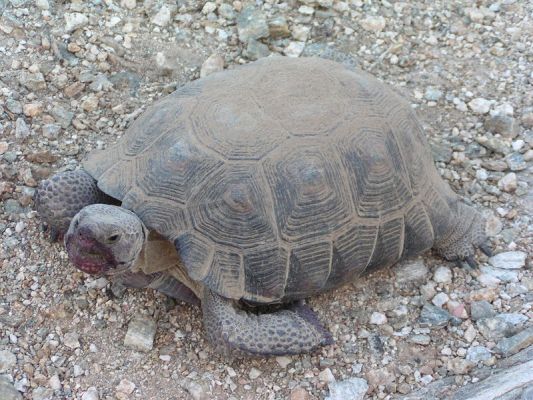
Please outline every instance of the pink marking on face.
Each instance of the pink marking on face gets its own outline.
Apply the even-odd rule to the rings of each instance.
[[[70,260],[79,270],[92,275],[101,275],[115,268],[117,264],[111,251],[108,247],[94,239],[91,234],[82,228],[66,235],[65,240],[66,249]]]

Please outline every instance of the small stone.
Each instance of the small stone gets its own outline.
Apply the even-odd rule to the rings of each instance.
[[[21,102],[18,101],[13,99],[7,99],[5,105],[8,111],[9,111],[14,114],[21,114],[23,110]]]
[[[484,318],[488,318],[493,317],[496,313],[490,303],[484,300],[479,301],[475,301],[470,304],[471,310],[470,312],[472,320],[477,321]]]
[[[116,391],[119,392],[126,394],[131,394],[135,390],[136,386],[134,383],[126,379],[122,379],[119,384],[116,388]]]
[[[464,338],[470,343],[474,340],[477,335],[477,331],[474,327],[473,325],[469,325],[464,334]]]
[[[439,143],[430,141],[430,149],[433,157],[435,161],[447,163],[451,161],[453,153],[450,145],[446,143]]]
[[[237,18],[237,27],[239,39],[241,42],[246,43],[251,39],[258,40],[256,39],[265,38],[269,36],[269,29],[264,13],[253,6],[246,6],[241,12]]]
[[[22,139],[26,138],[30,136],[31,132],[24,119],[22,118],[17,118],[16,122],[15,123],[15,136]]]
[[[433,275],[433,280],[438,283],[450,283],[452,280],[452,273],[451,269],[445,266],[441,266],[437,267]]]
[[[60,132],[62,127],[56,124],[44,124],[42,127],[42,132],[43,136],[50,139],[56,139]]]
[[[232,21],[235,19],[236,15],[234,8],[229,4],[225,3],[223,3],[219,5],[218,10],[218,14],[223,18],[227,20]]]
[[[513,117],[500,113],[492,116],[487,117],[484,122],[484,128],[488,131],[494,134],[499,134],[504,137],[513,138],[517,136],[518,132],[518,128]]]
[[[39,72],[35,73],[31,73],[26,71],[22,71],[19,78],[19,81],[23,86],[32,91],[37,91],[44,90],[47,86],[43,74]]]
[[[291,35],[286,18],[282,16],[278,16],[270,20],[268,23],[270,35],[272,38],[276,39],[288,37]]]
[[[522,116],[521,121],[522,125],[526,128],[533,128],[533,112],[529,112],[531,113],[527,113]]]
[[[395,379],[395,374],[386,367],[383,368],[380,368],[371,370],[367,372],[366,377],[369,385],[373,387],[377,387],[381,385],[385,386],[391,384]]]
[[[469,360],[464,359],[460,358],[453,358],[448,361],[447,365],[447,369],[451,372],[456,375],[462,375],[467,374],[475,367],[475,363]]]
[[[305,15],[313,15],[315,11],[313,7],[308,6],[304,5],[303,5],[299,7],[298,10],[299,13]]]
[[[288,46],[284,49],[284,54],[289,57],[299,57],[302,53],[305,47],[305,43],[303,42],[296,42],[292,41],[294,42],[290,42]]]
[[[514,326],[501,319],[495,317],[491,318],[485,318],[477,321],[477,326],[478,330],[486,339],[491,340],[500,338],[508,335],[514,333]]]
[[[488,170],[492,171],[501,172],[505,171],[508,167],[506,162],[503,160],[489,160],[482,162],[482,166]]]
[[[378,312],[373,312],[371,315],[370,319],[370,323],[373,324],[378,325],[382,325],[386,323],[387,322],[387,318],[385,314]]]
[[[292,361],[292,359],[290,357],[286,356],[278,356],[277,358],[276,356],[276,361],[280,366],[281,368],[285,369]]]
[[[150,351],[153,347],[153,343],[156,331],[156,324],[154,320],[148,317],[141,316],[132,320],[129,324],[128,329],[124,341],[125,346],[134,348],[143,351]]]
[[[66,96],[72,98],[77,96],[82,93],[85,88],[85,84],[81,82],[75,82],[65,87],[63,91]]]
[[[270,52],[268,46],[256,40],[250,39],[248,42],[244,55],[251,60],[257,60],[269,56]]]
[[[7,350],[1,350],[0,353],[0,373],[5,372],[7,372],[16,365],[17,359],[15,355],[9,351]]]
[[[251,380],[254,380],[258,378],[262,373],[263,372],[259,370],[253,367],[252,367],[249,372],[248,375]]]
[[[367,16],[367,17],[363,19],[360,23],[363,28],[364,29],[368,31],[375,32],[380,32],[384,29],[386,25],[386,21],[384,17],[380,16]]]
[[[432,302],[435,306],[440,307],[441,307],[446,304],[449,300],[449,296],[445,293],[441,292],[439,293],[433,297]]]
[[[213,397],[209,395],[209,391],[205,384],[200,381],[195,381],[191,379],[187,379],[181,384],[185,389],[189,393],[193,400],[209,400]]]
[[[298,387],[292,390],[290,394],[290,400],[309,400],[311,399],[309,394],[304,388]]]
[[[325,382],[328,383],[336,381],[334,376],[329,368],[326,368],[319,373],[318,377],[321,382]]]
[[[64,19],[65,18],[66,23],[64,28],[66,32],[71,32],[75,30],[79,29],[85,26],[89,23],[89,20],[87,16],[81,13],[65,13]]]
[[[89,95],[81,104],[82,109],[85,111],[90,112],[94,111],[98,109],[99,99],[94,95]]]
[[[0,142],[0,155],[4,154],[8,149],[9,148],[9,144],[6,142]]]
[[[63,129],[66,129],[71,123],[74,116],[73,112],[68,111],[63,108],[59,106],[55,106],[51,111],[51,114],[54,118],[60,125]]]
[[[206,15],[214,12],[217,8],[217,4],[214,2],[207,2],[203,5],[202,12],[205,16]]]
[[[170,8],[166,5],[163,5],[156,14],[152,16],[151,21],[153,23],[161,27],[164,27],[168,25],[171,19],[171,12]]]
[[[214,73],[222,71],[224,68],[224,60],[219,54],[213,54],[207,58],[204,62],[201,67],[200,73],[200,77],[204,77]]]
[[[0,375],[0,399],[5,400],[22,400],[22,397],[23,398],[21,394],[5,376]]]
[[[28,103],[30,104],[25,104],[23,107],[23,111],[26,116],[31,117],[35,117],[39,115],[43,112],[43,105],[40,103]]]
[[[533,326],[531,326],[513,336],[501,339],[497,344],[495,350],[506,357],[516,353],[525,348],[529,346],[533,345]]]
[[[483,346],[472,346],[467,350],[466,359],[467,360],[476,363],[488,360],[492,357],[492,352],[491,354],[490,350]]]
[[[469,102],[468,105],[473,112],[477,114],[487,114],[490,110],[490,109],[492,102],[483,98],[475,98]]]
[[[452,317],[448,312],[439,307],[426,303],[423,307],[420,316],[418,320],[420,326],[425,327],[435,328],[445,326]]]
[[[63,342],[66,346],[72,349],[79,348],[80,346],[79,340],[79,336],[78,334],[74,332],[70,332],[70,333],[65,334]]]
[[[428,344],[432,341],[431,340],[430,336],[422,334],[416,334],[409,337],[409,342],[421,345],[430,345]]]
[[[515,173],[513,172],[512,172],[507,174],[498,181],[498,187],[502,190],[506,192],[515,192],[518,186],[517,178]]]
[[[518,282],[518,271],[492,267],[488,266],[481,266],[479,271],[484,274],[497,279],[504,282]]]
[[[522,154],[518,153],[511,153],[505,157],[505,161],[511,171],[519,171],[523,170],[527,168],[527,164]]]
[[[60,390],[62,387],[58,374],[51,376],[48,382],[50,386],[53,390]]]
[[[121,7],[126,8],[131,10],[135,8],[136,6],[136,0],[121,0],[120,5],[121,3]]]
[[[49,8],[49,4],[48,0],[36,0],[36,2],[35,3],[38,8],[42,10],[48,10]]]
[[[329,396],[325,400],[362,400],[367,392],[369,387],[367,381],[364,379],[355,377],[341,381],[333,382],[328,383],[329,392]]]
[[[489,263],[496,268],[509,269],[519,269],[524,267],[527,254],[521,251],[511,251],[509,252],[503,252],[495,255],[489,258]]]
[[[515,326],[520,325],[524,323],[528,320],[528,317],[522,314],[518,313],[501,313],[494,317],[512,326]]]
[[[427,99],[425,100],[433,101],[437,101],[441,98],[443,94],[442,91],[439,90],[433,87],[427,87],[424,96]]]
[[[306,26],[301,25],[297,25],[292,27],[292,36],[296,41],[300,41],[304,42],[306,41],[308,37],[310,32],[310,28]]]
[[[81,400],[99,400],[99,395],[98,391],[96,387],[89,387],[82,395]]]

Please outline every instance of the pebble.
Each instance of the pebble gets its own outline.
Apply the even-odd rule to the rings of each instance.
[[[511,171],[521,171],[527,168],[527,164],[522,154],[518,153],[511,153],[505,157],[505,161]]]
[[[421,334],[416,334],[409,337],[409,342],[421,345],[429,345],[429,344],[431,341],[431,337],[427,335]]]
[[[516,173],[512,172],[507,174],[498,181],[498,187],[502,190],[509,193],[514,192],[515,192],[518,186],[517,178]]]
[[[472,320],[477,321],[484,318],[488,318],[493,317],[496,313],[493,308],[491,304],[486,301],[483,300],[479,301],[475,301],[471,303],[471,312],[470,312]]]
[[[497,339],[508,335],[513,333],[514,327],[513,325],[508,323],[501,319],[495,317],[490,318],[485,318],[477,321],[477,326],[478,330],[486,339],[491,340]]]
[[[42,73],[38,72],[39,73],[33,73],[22,71],[19,77],[19,81],[23,86],[32,91],[39,91],[43,90],[47,88],[46,82]]]
[[[513,336],[504,338],[499,341],[496,346],[495,350],[506,357],[516,353],[521,350],[529,346],[533,345],[533,326],[531,326]]]
[[[172,17],[170,8],[166,5],[162,5],[158,12],[152,16],[151,21],[154,24],[158,26],[163,27],[167,26],[170,22],[171,18]]]
[[[53,390],[60,390],[62,386],[58,375],[56,374],[51,377],[50,378],[48,382],[50,386]]]
[[[468,348],[466,356],[466,360],[471,361],[475,363],[484,361],[489,360],[492,356],[492,352],[491,354],[490,350],[483,346],[472,346]]]
[[[290,357],[286,356],[277,356],[276,358],[276,362],[279,364],[281,368],[285,369],[288,365],[292,363],[292,359]]]
[[[333,374],[329,368],[327,368],[323,370],[318,374],[319,381],[329,383],[335,381],[335,378]]]
[[[5,400],[22,400],[22,397],[23,398],[21,394],[5,376],[0,375],[0,399]]]
[[[268,24],[269,28],[269,32],[270,36],[274,39],[285,38],[291,35],[286,18],[282,16],[278,16],[269,20]]]
[[[42,114],[43,110],[43,105],[40,103],[28,103],[30,104],[25,104],[23,107],[23,111],[26,116],[31,117],[33,118]]]
[[[254,367],[252,367],[249,372],[248,375],[251,380],[254,380],[258,378],[262,373],[263,372],[259,370]]]
[[[270,53],[268,46],[256,40],[250,39],[247,44],[247,46],[244,54],[248,59],[253,60],[257,60],[261,58],[267,57]]]
[[[22,103],[16,100],[12,99],[7,99],[5,105],[6,107],[11,113],[16,114],[21,114],[23,109],[22,107]]]
[[[449,296],[445,293],[441,292],[439,293],[433,297],[432,302],[435,306],[440,307],[444,306],[449,300]]]
[[[499,281],[492,281],[497,285],[500,281],[507,282],[518,282],[518,272],[513,270],[508,270],[499,268],[495,268],[486,266],[481,266],[480,271],[484,275],[484,279],[480,279],[478,276],[478,280],[489,284],[492,277]]]
[[[89,387],[82,395],[81,400],[99,400],[99,395],[98,391],[96,387]]]
[[[386,25],[386,21],[384,17],[380,16],[366,16],[360,23],[362,27],[362,28],[368,31],[375,32],[380,32],[384,29]]]
[[[48,0],[36,0],[35,3],[38,8],[42,10],[49,10],[49,4]]]
[[[452,280],[452,272],[450,268],[444,266],[441,266],[437,267],[433,275],[433,280],[438,283],[450,283]]]
[[[456,375],[462,375],[467,374],[475,367],[475,363],[469,360],[468,360],[461,358],[453,358],[448,361],[447,365],[447,369],[451,372]]]
[[[65,13],[64,17],[65,19],[65,27],[64,27],[66,32],[71,32],[86,26],[89,22],[88,17],[84,14],[75,12],[77,13]]]
[[[79,336],[78,334],[74,332],[70,332],[70,333],[65,334],[63,342],[66,346],[72,349],[79,348],[80,346],[79,340]]]
[[[473,112],[477,114],[487,114],[490,110],[492,102],[483,98],[475,98],[469,102],[468,101],[468,105]]]
[[[513,138],[517,136],[518,132],[518,128],[513,117],[500,113],[492,116],[487,117],[484,122],[484,128],[494,134],[499,134],[504,137]]]
[[[239,39],[241,42],[246,43],[251,39],[255,40],[268,37],[270,33],[266,18],[262,11],[252,6],[246,6],[237,17],[237,27]]]
[[[434,87],[427,87],[424,96],[427,99],[425,100],[433,101],[437,101],[443,96],[443,92],[439,90]]]
[[[224,60],[219,54],[213,54],[207,58],[204,62],[201,67],[200,73],[200,77],[204,77],[213,74],[213,73],[222,71],[224,68]]]
[[[473,342],[473,341],[477,335],[477,331],[474,327],[473,325],[469,325],[467,329],[466,329],[464,333],[464,337],[469,343]]]
[[[521,251],[511,251],[509,252],[503,252],[495,255],[489,258],[489,264],[496,268],[509,269],[519,269],[524,267],[527,254]]]
[[[309,394],[304,388],[300,387],[296,387],[291,391],[290,396],[290,400],[311,400],[311,398]]]
[[[367,392],[369,387],[367,381],[364,379],[355,377],[341,381],[333,382],[328,383],[329,394],[326,398],[326,400],[362,400]]]
[[[378,312],[373,312],[371,315],[370,319],[370,323],[373,324],[378,325],[382,325],[386,323],[387,322],[387,318],[385,314]]]
[[[16,122],[15,123],[15,136],[18,138],[24,139],[28,137],[31,133],[30,129],[23,118],[17,118]]]
[[[0,353],[0,373],[5,372],[9,372],[16,364],[17,359],[15,355],[9,351],[7,350],[1,350]]]
[[[420,326],[425,327],[436,328],[445,326],[452,317],[448,312],[439,307],[426,303],[423,307],[420,316],[418,320]]]
[[[135,390],[136,386],[134,383],[126,379],[122,379],[119,383],[116,388],[116,391],[119,392],[130,395]]]
[[[139,316],[130,321],[124,341],[125,346],[134,348],[141,351],[150,351],[153,347],[153,343],[156,331],[156,322],[152,318],[144,316]]]
[[[303,42],[298,42],[292,41],[294,42],[290,42],[288,46],[284,49],[284,54],[289,57],[299,57],[302,53],[305,47],[305,43]]]

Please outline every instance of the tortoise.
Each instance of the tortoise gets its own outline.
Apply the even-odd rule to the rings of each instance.
[[[303,299],[348,283],[368,272],[388,266],[432,248],[447,260],[464,260],[473,265],[476,247],[488,252],[482,215],[453,192],[437,173],[422,129],[410,106],[390,88],[367,73],[325,59],[273,57],[211,75],[187,84],[153,105],[138,118],[116,144],[104,150],[91,152],[78,170],[62,172],[39,184],[35,206],[45,222],[63,237],[71,263],[86,273],[107,276],[130,287],[150,287],[189,303],[201,303],[206,336],[216,349],[226,354],[249,355],[278,355],[308,352],[333,342],[332,338]]]

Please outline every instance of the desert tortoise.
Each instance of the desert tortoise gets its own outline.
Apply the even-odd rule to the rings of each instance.
[[[105,150],[91,152],[81,170],[61,173],[39,185],[36,205],[44,220],[58,231],[66,231],[65,242],[70,259],[80,270],[93,274],[104,274],[135,288],[149,286],[186,301],[201,301],[208,338],[219,350],[241,354],[289,354],[310,351],[332,340],[310,309],[299,300],[354,280],[361,274],[433,248],[448,260],[472,260],[473,253],[485,240],[483,220],[479,213],[460,199],[440,177],[435,168],[423,132],[408,103],[375,78],[327,60],[309,58],[295,59],[276,57],[212,75],[189,84],[157,102],[136,120],[117,144]],[[288,304],[269,313],[252,312],[242,304]]]

